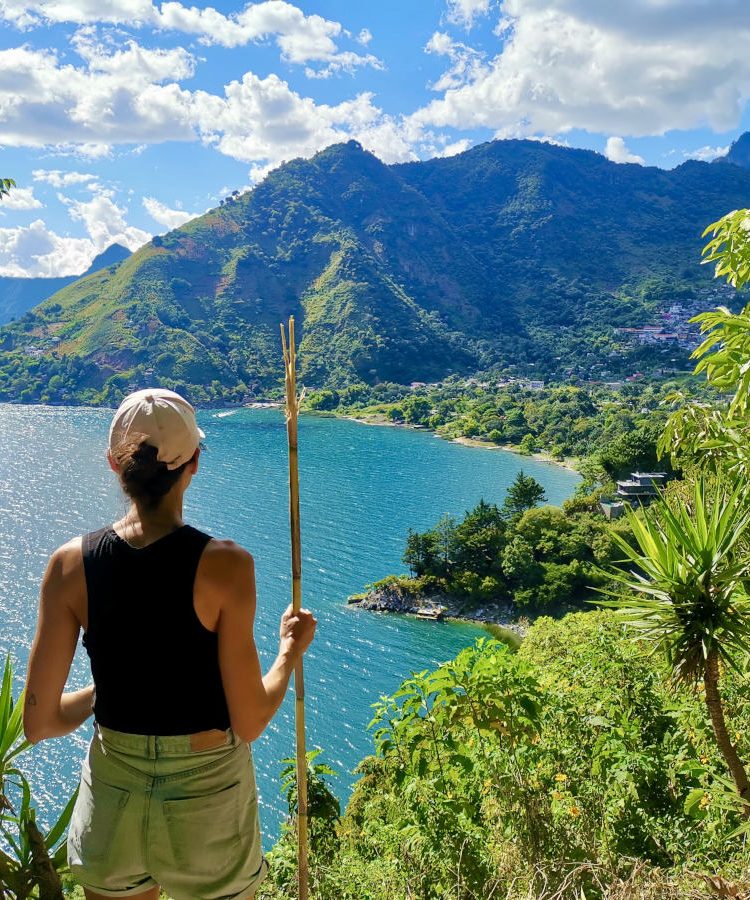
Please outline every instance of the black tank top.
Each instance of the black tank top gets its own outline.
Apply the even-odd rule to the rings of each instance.
[[[88,596],[88,628],[82,640],[90,659],[95,689],[94,716],[101,725],[124,732],[154,735],[187,734],[214,728],[225,729],[231,725],[218,662],[218,635],[205,628],[196,615],[193,604],[193,587],[200,557],[211,537],[189,525],[185,525],[143,548],[133,548],[109,526],[83,536],[83,558]]]

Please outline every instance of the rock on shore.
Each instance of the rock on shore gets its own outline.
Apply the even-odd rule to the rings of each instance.
[[[431,613],[440,613],[447,618],[464,620],[474,622],[498,624],[523,636],[525,629],[517,620],[517,612],[508,604],[488,604],[475,608],[468,605],[465,601],[445,593],[427,594],[415,594],[405,591],[394,585],[381,587],[366,593],[352,595],[348,599],[348,603],[359,608],[374,611],[406,614]]]

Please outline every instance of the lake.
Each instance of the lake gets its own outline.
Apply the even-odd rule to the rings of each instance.
[[[305,659],[308,747],[322,746],[321,758],[342,773],[333,786],[344,804],[353,780],[351,769],[373,746],[366,727],[378,696],[393,692],[408,673],[444,662],[485,632],[476,626],[428,622],[348,608],[346,597],[387,574],[405,571],[401,556],[408,529],[426,530],[446,512],[459,517],[482,498],[499,504],[520,467],[543,484],[550,502],[559,503],[572,493],[579,476],[563,468],[502,451],[470,448],[412,429],[369,426],[352,421],[308,415],[299,420],[303,580],[303,604],[314,610],[319,622],[315,641]],[[10,650],[14,661],[17,691],[21,689],[36,618],[40,578],[51,550],[71,537],[112,522],[128,508],[104,457],[111,410],[0,405],[0,659]],[[185,520],[215,536],[236,539],[254,554],[258,592],[256,640],[265,669],[276,654],[279,616],[290,600],[290,583],[286,435],[283,412],[274,408],[231,412],[199,411],[198,420],[207,435],[199,471],[186,495]],[[74,735],[42,742],[22,758],[44,824],[53,820],[76,785],[83,753],[92,733],[91,718]],[[294,754],[293,693],[291,689],[281,710],[262,737],[253,745],[267,847],[276,836],[286,809],[279,792],[280,759]],[[67,687],[74,690],[90,682],[88,659],[80,641]],[[141,662],[158,672],[159,660]]]

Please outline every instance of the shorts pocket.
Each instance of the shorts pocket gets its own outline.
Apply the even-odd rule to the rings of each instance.
[[[180,867],[192,873],[204,875],[218,875],[234,864],[240,839],[239,816],[240,783],[236,782],[216,792],[193,797],[166,799],[162,802],[169,841],[174,858]]]
[[[110,853],[113,843],[121,837],[117,833],[130,797],[130,792],[102,781],[95,776],[89,774],[90,780],[82,778],[69,829],[68,842],[69,861],[74,864],[84,865],[105,860]]]

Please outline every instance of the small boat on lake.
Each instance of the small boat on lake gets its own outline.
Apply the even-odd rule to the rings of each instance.
[[[443,619],[444,615],[444,609],[439,607],[429,608],[421,609],[416,613],[416,617],[420,619],[439,621]]]

